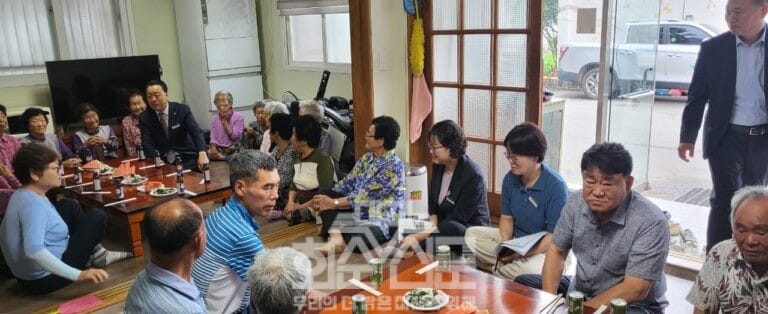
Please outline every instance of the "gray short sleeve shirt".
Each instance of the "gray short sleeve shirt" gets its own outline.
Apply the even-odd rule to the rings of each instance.
[[[653,285],[645,301],[632,304],[656,312],[668,304],[664,295],[666,288],[665,278],[663,272],[669,246],[669,232],[666,218],[660,209],[643,196],[633,191],[618,207],[610,220],[600,223],[582,197],[582,191],[580,190],[570,195],[553,234],[553,242],[559,249],[572,250],[577,259],[577,271],[569,289],[583,292],[588,296],[594,296],[621,282],[626,275],[653,281]]]

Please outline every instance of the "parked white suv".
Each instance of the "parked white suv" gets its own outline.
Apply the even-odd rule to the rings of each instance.
[[[654,77],[656,89],[676,89],[687,91],[689,86],[701,43],[718,34],[711,28],[695,22],[676,20],[667,20],[663,21],[640,21],[627,23],[624,41],[615,48],[613,56],[614,60],[611,70],[618,81],[627,86],[644,86],[652,89]],[[562,82],[569,82],[578,86],[589,98],[596,98],[599,84],[599,68],[600,44],[575,43],[561,45],[558,66],[558,79]]]

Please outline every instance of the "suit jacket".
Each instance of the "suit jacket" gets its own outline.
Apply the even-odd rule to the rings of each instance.
[[[730,32],[726,32],[702,43],[690,86],[686,105],[683,112],[680,139],[680,143],[695,143],[702,120],[705,107],[708,101],[709,106],[704,123],[704,158],[710,157],[719,145],[728,128],[733,112],[735,96],[737,60],[736,45],[736,36]],[[764,92],[768,91],[766,87],[768,80],[768,71],[765,71]],[[768,49],[764,49],[765,53],[764,60],[768,60]],[[768,92],[765,97],[768,99]]]
[[[466,155],[459,159],[450,182],[447,194],[443,202],[437,204],[442,183],[442,179],[445,169],[445,165],[433,164],[430,193],[428,197],[429,203],[428,210],[430,215],[437,215],[439,222],[448,219],[459,222],[466,226],[489,226],[489,211],[487,197],[487,191],[483,174],[479,166]]]
[[[168,107],[168,125],[169,133],[165,134],[156,112],[150,108],[139,115],[139,127],[141,131],[142,144],[146,155],[151,157],[155,156],[154,151],[159,151],[161,155],[165,155],[171,148],[178,153],[190,155],[207,150],[202,131],[192,115],[189,106],[174,102],[169,102]]]

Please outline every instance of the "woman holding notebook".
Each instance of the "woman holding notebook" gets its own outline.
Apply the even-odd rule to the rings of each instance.
[[[467,230],[465,238],[466,244],[475,254],[478,266],[508,279],[513,279],[522,274],[539,274],[542,269],[546,251],[551,242],[551,237],[567,197],[568,191],[567,185],[561,176],[543,162],[547,147],[547,143],[544,134],[536,125],[527,122],[516,126],[508,133],[504,140],[505,156],[510,166],[510,171],[503,178],[501,200],[501,215],[498,228],[482,227],[474,227]],[[500,243],[514,238],[523,244],[531,240],[537,243],[524,254],[506,249],[497,249]],[[535,237],[535,239],[523,238],[527,236]]]

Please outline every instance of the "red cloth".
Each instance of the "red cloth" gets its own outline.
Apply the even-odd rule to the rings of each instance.
[[[429,115],[432,109],[432,96],[423,74],[418,76],[412,76],[412,93],[410,119],[410,143],[416,142],[419,138],[422,132],[422,126],[423,122]]]

